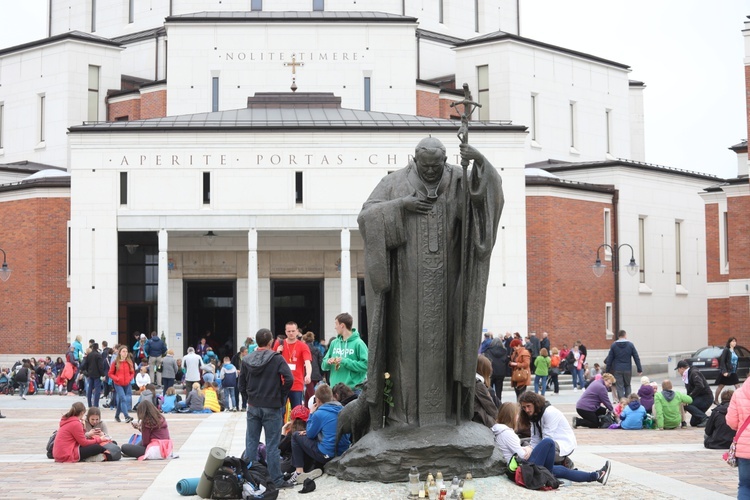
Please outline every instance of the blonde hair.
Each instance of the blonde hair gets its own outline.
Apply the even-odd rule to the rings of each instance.
[[[558,355],[559,353],[559,352],[558,348],[554,347],[553,347],[551,351],[551,354],[554,355]]]
[[[199,390],[200,388],[200,384],[198,382],[194,382],[192,385],[192,389],[195,390]]]
[[[501,404],[496,417],[496,423],[503,424],[511,428],[511,429],[515,427],[518,414],[519,408],[517,404],[512,402],[506,402]]]
[[[615,383],[615,377],[610,373],[606,373],[602,375],[602,379],[611,383],[611,384]]]
[[[174,387],[169,387],[166,392],[166,395],[175,395],[176,393],[176,389],[175,391]]]
[[[173,349],[168,349],[167,351],[167,355],[172,355],[173,357],[174,353]]]
[[[650,380],[649,377],[645,376],[641,377],[641,385],[646,385],[650,384]]]

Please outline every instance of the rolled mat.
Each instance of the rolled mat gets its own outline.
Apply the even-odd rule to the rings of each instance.
[[[215,447],[210,450],[203,473],[202,473],[197,487],[195,492],[202,498],[210,498],[212,492],[213,480],[213,476],[217,469],[222,465],[225,458],[227,450],[219,447]]]
[[[176,489],[179,494],[183,496],[192,496],[196,494],[196,493],[200,478],[191,478],[187,479],[182,479],[176,483]]]

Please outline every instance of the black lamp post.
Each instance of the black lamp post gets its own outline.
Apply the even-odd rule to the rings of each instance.
[[[614,309],[614,333],[616,334],[620,329],[620,312],[619,267],[619,252],[622,247],[626,247],[630,248],[631,254],[631,258],[629,262],[625,267],[630,275],[633,276],[638,272],[638,266],[634,258],[634,251],[632,246],[628,244],[615,244],[614,246],[604,243],[597,248],[597,254],[595,263],[592,267],[592,271],[597,278],[602,276],[606,267],[602,262],[600,258],[600,252],[603,247],[609,248],[612,253],[612,271],[614,274],[614,286],[615,290],[613,307]]]

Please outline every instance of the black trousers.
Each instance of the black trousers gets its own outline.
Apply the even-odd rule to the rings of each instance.
[[[606,408],[600,407],[595,411],[584,410],[579,408],[575,409],[581,418],[575,418],[576,426],[582,427],[593,428],[599,428],[599,421],[598,416],[606,414]]]

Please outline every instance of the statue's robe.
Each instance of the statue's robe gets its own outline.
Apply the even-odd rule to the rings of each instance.
[[[456,421],[457,407],[460,421],[473,418],[473,394],[475,381],[477,349],[481,336],[490,259],[504,202],[501,178],[492,165],[485,159],[482,165],[478,160],[469,172],[469,198],[466,269],[461,273],[461,247],[463,208],[463,170],[459,167],[447,165],[438,188],[438,195],[428,215],[405,210],[402,199],[417,192],[426,198],[427,192],[413,161],[406,167],[383,178],[365,203],[358,219],[365,246],[366,294],[369,323],[368,389],[366,393],[373,429],[381,428],[385,409],[383,405],[384,373],[390,373],[394,406],[388,410],[388,424],[422,426]],[[464,275],[467,280],[464,298],[464,318],[458,318],[460,289]]]

